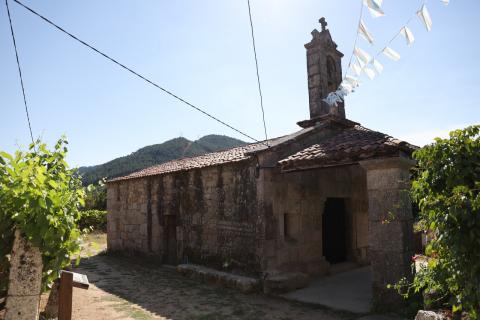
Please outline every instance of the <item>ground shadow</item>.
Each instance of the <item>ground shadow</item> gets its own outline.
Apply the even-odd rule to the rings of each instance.
[[[100,254],[92,257],[83,259],[75,271],[86,274],[92,284],[111,295],[104,299],[121,299],[131,304],[141,306],[148,313],[135,315],[130,314],[130,318],[137,319],[148,319],[151,312],[151,319],[160,318],[178,320],[187,319],[191,320],[226,319],[331,319],[353,319],[354,315],[265,296],[261,294],[254,294],[246,295],[231,289],[203,284],[181,276],[172,268],[164,267],[156,263],[140,257],[130,257],[108,254]]]

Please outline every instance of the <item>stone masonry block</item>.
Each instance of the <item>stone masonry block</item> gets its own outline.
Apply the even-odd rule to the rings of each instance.
[[[395,189],[385,189],[383,190],[369,190],[368,196],[369,200],[369,220],[374,221],[383,221],[387,220],[389,221],[394,220],[399,221],[410,220],[412,219],[411,204],[411,200],[407,191]]]
[[[371,265],[373,273],[373,283],[377,285],[386,287],[389,284],[394,284],[403,277],[407,277],[412,274],[411,267],[411,259],[414,252],[403,252],[403,253],[387,251],[382,251],[370,250],[369,254],[371,258]]]
[[[386,223],[377,221],[369,221],[369,246],[371,250],[377,251],[396,252],[400,253],[413,251],[413,219],[408,221],[395,221]]]
[[[404,189],[408,190],[410,186],[410,172],[401,168],[387,168],[383,169],[373,170],[369,171],[367,176],[368,190],[381,190],[393,188],[400,189]]]

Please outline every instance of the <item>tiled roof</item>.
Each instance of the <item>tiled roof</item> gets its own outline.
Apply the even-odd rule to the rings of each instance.
[[[310,166],[343,164],[376,157],[398,155],[399,151],[411,153],[416,147],[379,132],[372,131],[361,126],[353,124],[349,127],[342,127],[338,134],[303,150],[280,161],[283,170],[287,171]],[[226,150],[189,158],[174,160],[138,171],[125,176],[111,179],[107,182],[112,182],[183,171],[236,162],[250,159],[254,153],[266,150],[266,142],[259,142]],[[286,143],[294,143],[304,135],[307,135],[316,130],[323,130],[319,127],[310,127],[289,135],[268,140],[268,145],[272,150]]]
[[[132,173],[126,176],[115,178],[107,181],[110,182],[125,180],[149,176],[159,175],[174,172],[183,171],[200,168],[245,160],[250,158],[252,156],[245,154],[248,152],[253,151],[261,146],[263,143],[254,143],[251,144],[226,150],[207,154],[200,156],[169,161],[165,163],[146,168],[142,170]]]
[[[253,153],[265,150],[270,147],[275,147],[283,143],[297,138],[314,130],[314,128],[306,128],[298,131],[292,134],[270,139],[269,140],[221,151],[210,153],[200,156],[173,160],[168,162],[143,169],[125,176],[109,179],[108,182],[112,182],[170,173],[212,166],[241,161],[251,158]]]
[[[362,160],[386,156],[398,156],[401,152],[411,154],[417,147],[406,142],[394,138],[388,135],[365,128],[359,125],[354,126],[341,131],[336,135],[303,150],[280,161],[283,170],[287,171],[312,166],[323,166],[353,163]]]

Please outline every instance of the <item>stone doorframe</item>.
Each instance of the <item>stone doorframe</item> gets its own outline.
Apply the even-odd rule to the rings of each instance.
[[[366,171],[368,197],[369,241],[369,249],[372,271],[373,307],[392,308],[403,305],[403,299],[395,290],[386,288],[388,284],[394,284],[403,277],[411,278],[411,258],[413,254],[413,219],[411,201],[409,196],[410,182],[410,170],[415,164],[414,160],[402,157],[361,161],[360,164]]]

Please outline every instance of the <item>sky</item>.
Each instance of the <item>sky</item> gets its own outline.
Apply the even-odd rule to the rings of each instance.
[[[76,0],[23,0],[24,3],[79,37],[171,91],[257,139],[264,137],[246,0],[186,0],[178,1]],[[193,140],[208,134],[222,134],[249,141],[234,131],[217,123],[130,74],[50,26],[14,2],[9,0],[20,58],[34,136],[52,145],[64,133],[70,142],[68,160],[71,166],[95,165],[131,153],[144,146],[158,143],[180,136]],[[476,34],[480,28],[480,0],[451,0],[447,7],[439,0],[430,0],[427,5],[433,20],[433,29],[429,33],[415,16],[409,25],[417,41],[408,47],[403,37],[397,38],[390,46],[403,56],[397,63],[380,56],[385,71],[373,81],[362,77],[362,85],[346,99],[346,117],[367,127],[419,145],[429,144],[435,136],[446,137],[451,130],[480,123],[479,98],[480,43]],[[353,49],[360,10],[360,0],[251,0],[252,11],[268,133],[269,137],[280,136],[299,130],[295,122],[309,118],[305,44],[311,40],[311,31],[319,26],[318,19],[324,16],[338,49],[346,55],[343,60],[344,72]],[[0,150],[10,152],[27,147],[30,140],[6,9],[3,2],[0,6]],[[424,0],[384,0],[385,17],[374,18],[364,9],[363,19],[376,40],[373,47],[360,38],[356,45],[371,53],[379,52],[420,7]]]

